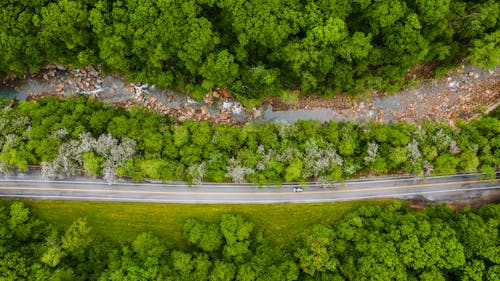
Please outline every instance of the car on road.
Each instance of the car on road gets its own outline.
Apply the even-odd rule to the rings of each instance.
[[[302,192],[305,190],[303,188],[299,187],[293,187],[292,190],[294,192]]]

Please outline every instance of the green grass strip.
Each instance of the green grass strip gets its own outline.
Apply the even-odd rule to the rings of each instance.
[[[222,214],[233,213],[242,215],[247,219],[255,224],[257,229],[262,230],[264,235],[274,244],[281,245],[293,237],[298,233],[318,223],[332,224],[342,218],[345,213],[362,205],[370,204],[384,206],[389,204],[395,200],[371,200],[329,203],[256,204],[179,204],[131,203],[77,201],[29,200],[20,200],[31,209],[35,216],[54,224],[62,230],[68,228],[74,220],[85,216],[96,234],[118,242],[131,241],[140,233],[149,231],[172,242],[175,246],[184,247],[181,237],[181,230],[183,222],[188,218],[196,218],[205,222],[218,222]]]

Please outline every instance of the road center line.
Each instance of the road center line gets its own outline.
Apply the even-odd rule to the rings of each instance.
[[[131,198],[109,197],[90,197],[67,195],[69,196],[39,195],[1,195],[5,197],[20,198],[33,198],[59,200],[80,200],[103,201],[132,202],[155,203],[175,203],[194,204],[198,203],[207,204],[243,204],[247,203],[250,204],[299,203],[310,203],[331,202],[342,201],[361,200],[377,198],[397,198],[403,196],[409,196],[425,194],[448,193],[463,191],[463,189],[447,189],[443,190],[438,190],[404,193],[397,193],[389,195],[367,195],[351,197],[329,198],[317,198],[302,200],[296,198],[292,201],[289,199],[283,199],[255,200],[244,201],[231,199],[230,201],[210,200],[210,199],[201,201],[194,199],[161,199]],[[483,190],[500,189],[500,186],[492,186],[490,187],[479,187],[473,190]]]

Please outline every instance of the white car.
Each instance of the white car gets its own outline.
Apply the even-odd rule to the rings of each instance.
[[[293,187],[292,190],[294,192],[302,192],[305,190],[303,188],[299,187]]]

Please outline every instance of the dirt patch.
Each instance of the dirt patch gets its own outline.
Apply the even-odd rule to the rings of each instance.
[[[425,82],[425,80],[429,80],[433,78],[433,74],[436,69],[436,68],[440,66],[440,62],[436,61],[432,61],[430,62],[418,65],[409,70],[407,74],[406,75],[406,79],[410,80],[414,79],[416,81],[421,82]]]
[[[487,204],[500,203],[500,190],[496,189],[492,190],[488,190],[476,191],[467,193],[459,194],[454,197],[450,197],[445,200],[429,200],[422,197],[416,198],[409,200],[412,208],[423,209],[428,206],[435,206],[441,204],[447,204],[451,208],[455,210],[461,209],[467,206],[470,206],[476,208]]]

